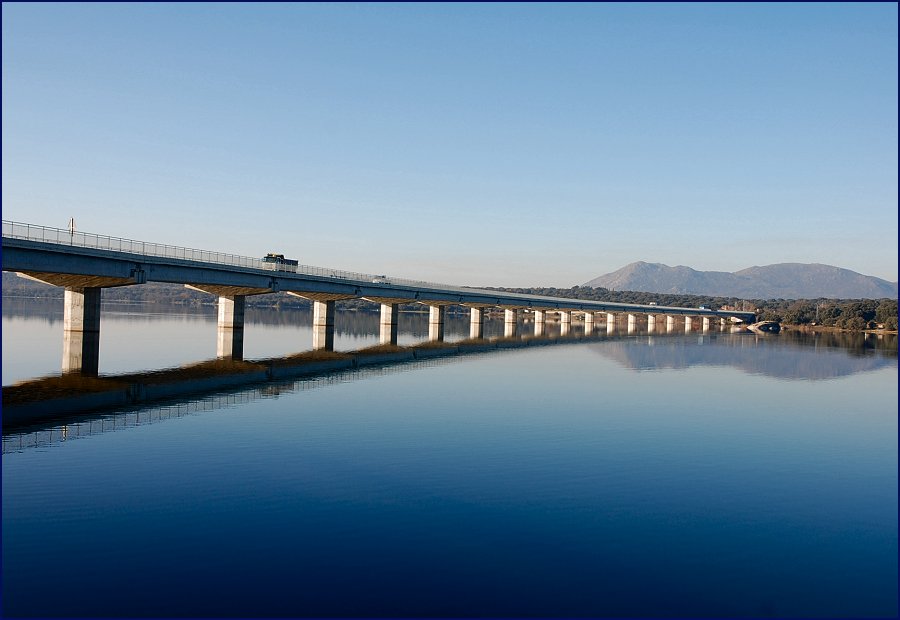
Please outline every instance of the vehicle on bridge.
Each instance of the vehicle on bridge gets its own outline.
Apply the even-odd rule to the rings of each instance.
[[[264,269],[276,271],[286,271],[296,273],[298,269],[299,262],[296,260],[286,259],[283,254],[269,253],[264,257],[262,259]]]

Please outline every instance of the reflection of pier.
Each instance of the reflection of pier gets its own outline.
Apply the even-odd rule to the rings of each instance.
[[[337,356],[331,360],[304,359],[300,356],[248,362],[231,362],[211,361],[183,368],[102,378],[48,377],[4,388],[4,394],[20,389],[33,395],[50,394],[44,399],[33,398],[17,404],[15,400],[4,408],[3,453],[38,447],[73,439],[162,421],[277,396],[281,394],[315,389],[345,382],[452,363],[469,358],[523,347],[572,343],[584,340],[547,339],[472,341],[455,346],[407,348],[377,346],[354,355]],[[68,395],[53,398],[61,383],[68,388]],[[67,412],[65,418],[60,418],[59,411]]]
[[[877,369],[897,364],[897,335],[869,336],[862,334],[807,334],[792,332],[771,337],[746,333],[701,334],[687,339],[683,333],[607,334],[604,330],[590,336],[538,337],[465,341],[452,346],[376,347],[350,354],[331,354],[330,360],[314,353],[248,362],[213,360],[189,366],[150,372],[92,378],[76,376],[49,377],[4,387],[3,453],[22,450],[219,409],[291,392],[315,389],[349,381],[443,365],[517,348],[561,344],[586,343],[597,352],[635,370],[683,369],[698,365],[729,366],[753,374],[763,374],[783,379],[822,380]]]
[[[310,352],[292,356],[251,361],[214,360],[181,367],[149,372],[91,377],[76,375],[55,376],[20,382],[3,388],[4,447],[8,438],[39,428],[43,431],[60,425],[62,411],[70,423],[83,422],[85,415],[103,416],[103,411],[115,418],[120,412],[129,413],[160,403],[166,403],[166,407],[246,392],[264,395],[279,391],[301,389],[383,373],[461,360],[474,355],[483,355],[517,348],[634,338],[624,333],[611,337],[602,332],[590,336],[576,335],[468,340],[452,344],[426,343],[411,347],[377,346],[350,353]]]
[[[112,413],[74,417],[63,423],[52,422],[28,426],[3,435],[2,453],[21,451],[32,448],[40,448],[76,439],[218,410],[268,398],[274,398],[282,394],[317,389],[349,381],[402,372],[416,368],[435,366],[453,362],[457,358],[445,357],[419,360],[414,364],[378,365],[351,369],[329,374],[309,376],[298,379],[277,381],[238,388],[228,392],[219,391],[206,395],[198,394],[180,399],[168,399],[166,403],[154,406],[133,405]]]

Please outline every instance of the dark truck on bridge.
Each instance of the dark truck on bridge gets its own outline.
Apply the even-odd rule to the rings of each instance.
[[[262,259],[264,269],[278,271],[286,271],[296,273],[299,264],[297,260],[286,259],[283,254],[269,253],[264,257]]]

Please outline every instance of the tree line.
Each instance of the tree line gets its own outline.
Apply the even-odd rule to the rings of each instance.
[[[856,331],[880,328],[896,331],[898,327],[898,299],[799,299],[747,299],[701,295],[652,293],[633,291],[616,291],[600,287],[574,286],[568,289],[543,287],[523,288],[492,288],[499,291],[621,303],[647,304],[654,303],[663,306],[695,307],[704,306],[712,308],[727,307],[738,310],[755,311],[759,320],[769,320],[788,325],[810,325],[827,326]]]

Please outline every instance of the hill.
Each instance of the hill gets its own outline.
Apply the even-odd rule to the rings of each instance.
[[[766,266],[755,266],[735,272],[699,271],[683,266],[672,267],[657,263],[635,262],[615,271],[590,280],[584,286],[621,290],[674,294],[690,294],[762,299],[812,299],[821,298],[844,299],[877,299],[898,297],[898,283],[823,264],[780,263]]]

